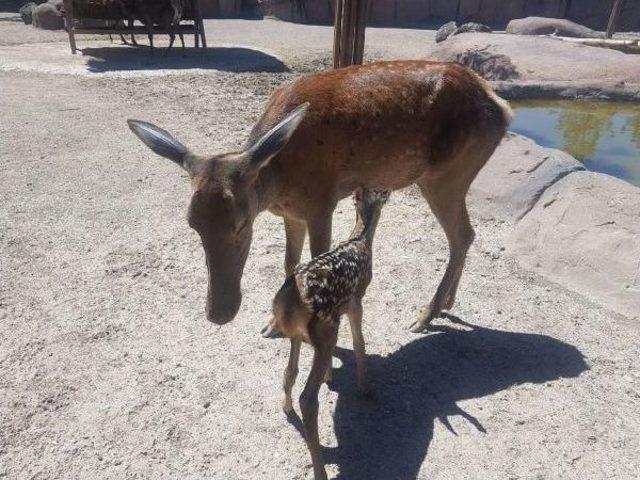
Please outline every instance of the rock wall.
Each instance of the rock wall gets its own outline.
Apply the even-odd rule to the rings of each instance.
[[[595,29],[605,29],[613,2],[609,0],[371,0],[368,24],[380,26],[398,26],[425,23],[443,23],[449,20],[455,20],[459,23],[474,21],[497,27],[502,28],[512,19],[530,16],[538,16],[566,18]],[[334,0],[294,0],[306,10],[306,19],[307,23],[331,24],[334,10]],[[620,19],[619,30],[624,31],[640,31],[640,1],[626,1]],[[293,20],[292,15],[291,0],[262,0],[260,3],[265,13],[289,21]],[[288,9],[283,4],[289,5]]]
[[[524,268],[565,286],[600,304],[631,319],[640,319],[640,189],[622,180],[603,174],[584,171],[584,167],[566,152],[542,147],[526,137],[509,133],[473,183],[470,192],[471,201],[484,212],[491,212],[492,217],[509,225],[512,230],[507,244],[506,253]]]

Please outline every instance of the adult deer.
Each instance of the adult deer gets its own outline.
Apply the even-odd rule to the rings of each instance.
[[[209,276],[206,310],[208,319],[218,324],[226,323],[235,317],[241,302],[240,283],[252,236],[253,221],[260,212],[267,210],[284,218],[286,237],[285,272],[289,275],[300,259],[305,233],[309,232],[311,255],[315,256],[328,250],[331,242],[332,213],[338,201],[347,196],[359,185],[380,190],[394,190],[417,184],[446,233],[450,249],[450,259],[445,273],[429,306],[412,327],[412,331],[421,331],[444,310],[452,307],[468,249],[474,238],[465,203],[466,194],[471,183],[501,140],[511,119],[511,111],[506,102],[495,95],[487,84],[467,68],[456,64],[425,61],[395,61],[339,69],[301,78],[275,91],[243,150],[219,155],[197,156],[163,130],[145,122],[129,120],[129,126],[140,139],[155,152],[181,165],[190,175],[193,192],[188,214],[189,223],[200,235],[205,252]]]

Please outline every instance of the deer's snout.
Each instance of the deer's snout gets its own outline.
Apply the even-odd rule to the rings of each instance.
[[[270,322],[261,330],[261,334],[263,338],[277,339],[278,338],[284,338],[284,336],[282,332],[278,329],[274,327],[274,325]]]
[[[210,291],[207,298],[206,311],[207,320],[218,325],[223,325],[234,319],[240,307],[242,295],[239,292],[231,294],[227,293],[216,296]]]

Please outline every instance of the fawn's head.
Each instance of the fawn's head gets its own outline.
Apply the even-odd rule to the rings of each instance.
[[[131,130],[154,152],[175,162],[189,173],[192,187],[192,196],[188,211],[188,224],[199,233],[204,249],[208,272],[208,288],[206,310],[208,320],[218,324],[227,323],[235,317],[241,302],[241,279],[252,236],[252,227],[254,219],[264,206],[260,205],[256,185],[258,174],[285,146],[304,117],[308,104],[303,104],[295,109],[283,120],[242,151],[208,156],[196,156],[163,129],[145,122],[134,120],[127,121]]]
[[[371,240],[377,226],[377,223],[381,213],[381,209],[388,200],[390,195],[390,191],[383,191],[359,187],[354,190],[353,199],[356,211],[356,223],[351,236],[362,234],[364,232],[368,232],[367,235]]]
[[[261,335],[266,338],[287,338],[308,341],[309,339],[308,327],[313,317],[312,313],[306,305],[304,305],[300,297],[295,276],[289,276],[274,298],[272,305],[272,316],[265,327],[261,330]]]

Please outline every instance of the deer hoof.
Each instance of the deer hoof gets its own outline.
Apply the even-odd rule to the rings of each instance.
[[[428,314],[424,314],[409,327],[409,330],[413,333],[422,333],[426,332],[429,328],[431,321],[438,315],[434,315],[430,310]]]
[[[291,397],[285,397],[283,401],[282,406],[284,412],[287,416],[291,415],[294,411]]]

